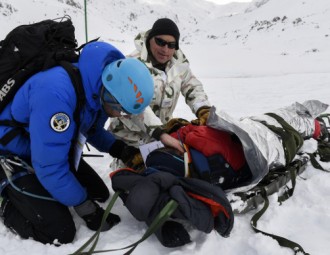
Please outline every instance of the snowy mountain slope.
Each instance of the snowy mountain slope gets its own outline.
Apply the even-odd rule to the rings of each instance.
[[[91,0],[87,2],[89,18],[91,21],[99,18],[103,20],[98,26],[104,32],[106,28],[123,34],[132,32],[134,34],[141,29],[146,29],[150,27],[155,19],[161,17],[169,17],[176,21],[182,29],[182,33],[195,31],[199,29],[204,25],[209,31],[216,30],[220,32],[227,31],[228,33],[228,28],[235,27],[237,31],[245,29],[237,27],[235,20],[225,18],[232,17],[243,17],[246,22],[241,24],[249,26],[249,30],[266,30],[275,25],[279,18],[286,23],[291,23],[294,25],[313,24],[316,29],[318,25],[327,25],[327,29],[330,29],[329,25],[326,22],[330,9],[330,4],[323,0],[308,1],[298,0],[279,0],[275,1],[265,0],[256,0],[251,3],[233,3],[226,5],[216,5],[206,1],[200,0],[196,0],[192,1],[186,0],[177,1],[173,0],[139,0],[133,1],[117,0],[113,1],[97,0]],[[27,1],[11,0],[1,0],[0,11],[3,21],[10,19],[22,24],[47,18],[52,18],[59,17],[66,13],[70,13],[74,17],[81,16],[84,7],[83,1],[75,0],[52,0],[48,1],[44,0]],[[2,23],[1,33],[4,34],[11,29],[5,26],[6,22]],[[220,24],[226,19],[231,26]],[[30,15],[31,8],[39,11]],[[76,19],[78,29],[80,26],[80,20]],[[92,27],[91,32],[95,30],[97,27]],[[217,26],[211,25],[218,22]],[[194,37],[200,37],[196,33]],[[44,8],[47,4],[48,8]],[[282,26],[279,30],[283,30]],[[256,22],[260,24],[253,24]]]
[[[188,57],[193,71],[203,83],[212,103],[236,117],[257,114],[290,104],[295,101],[301,102],[308,99],[318,99],[330,105],[330,45],[329,0],[257,0],[250,3],[234,3],[222,6],[199,0],[90,0],[88,4],[88,25],[89,39],[101,36],[102,40],[111,42],[126,54],[134,49],[133,38],[141,30],[149,29],[157,18],[167,16],[177,21],[182,37],[180,45]],[[261,228],[294,240],[303,246],[310,254],[327,255],[330,249],[328,234],[330,226],[330,175],[316,170],[309,165],[302,178],[298,178],[294,196],[281,206],[276,203],[277,195],[271,196],[271,206],[258,224]],[[253,212],[243,215],[236,216],[234,229],[230,237],[225,239],[213,232],[207,235],[188,227],[193,243],[176,249],[168,249],[161,246],[155,237],[151,237],[140,245],[133,254],[172,255],[192,254],[255,255],[293,255],[291,250],[280,247],[276,241],[263,235],[254,233],[249,224]],[[43,19],[60,17],[66,14],[71,16],[76,27],[79,44],[85,42],[83,0],[0,0],[0,39],[17,25],[38,21]],[[77,227],[77,236],[73,243],[57,247],[50,245],[43,245],[32,240],[23,240],[13,234],[0,222],[0,254],[13,255],[44,254],[53,255],[73,253],[94,233],[86,228],[81,219],[74,217]],[[113,211],[121,216],[122,222],[110,231],[101,234],[97,249],[111,249],[125,246],[138,240],[145,233],[146,225],[133,218],[120,201],[116,201]],[[111,159],[107,154],[102,158],[89,158],[88,160],[106,182],[111,190],[111,182],[108,176],[110,171],[109,166]],[[182,100],[176,109],[175,116],[190,119],[194,117]],[[330,170],[330,163],[325,163],[324,167]],[[123,252],[105,253],[108,254],[123,254]],[[309,147],[316,146],[310,141]]]
[[[309,2],[297,0],[286,1],[284,0],[279,0],[275,1],[267,1],[258,8],[254,7],[255,2],[248,7],[244,13],[235,16],[227,20],[225,28],[227,34],[222,37],[223,39],[230,38],[230,42],[236,40],[244,44],[250,45],[257,41],[261,40],[262,45],[267,47],[270,43],[284,46],[289,43],[293,50],[298,42],[306,44],[306,51],[313,46],[319,50],[323,50],[329,42],[330,23],[327,22],[330,14],[330,2],[325,6],[315,1],[309,1]],[[241,27],[236,27],[236,23],[245,24]],[[234,30],[228,31],[231,23]],[[241,22],[236,21],[235,19],[241,19]]]
[[[191,1],[187,0],[176,1],[170,0],[144,0],[128,1],[123,0],[107,1],[103,0],[99,1],[95,0],[87,1],[88,11],[88,17],[92,25],[96,22],[99,26],[93,26],[89,27],[91,35],[104,36],[108,30],[110,39],[116,35],[125,39],[127,34],[131,39],[131,36],[141,29],[148,29],[157,18],[166,16],[181,24],[183,32],[186,27],[197,25],[200,19],[205,19],[213,8],[218,9],[222,7],[206,1],[200,0]],[[70,12],[70,16],[75,20],[78,30],[82,28],[81,20],[84,7],[83,1],[75,0],[66,1],[62,0],[50,0],[52,1],[40,0],[34,1],[2,0],[1,12],[5,19],[12,19],[20,23],[35,21],[46,18],[54,18]],[[26,7],[31,5],[36,9],[41,10],[32,16],[29,13],[31,9]],[[5,28],[0,30],[3,33],[10,30]],[[49,8],[44,8],[46,4]]]
[[[208,55],[201,46],[198,60],[204,63],[209,61],[219,63],[209,71],[215,74],[230,76],[245,76],[253,74],[260,76],[273,74],[278,75],[300,72],[307,73],[321,71],[317,68],[321,67],[323,72],[328,72],[330,67],[329,63],[330,55],[329,47],[330,43],[330,27],[329,18],[330,1],[272,0],[270,1],[253,1],[245,11],[228,17],[220,16],[211,20],[206,21],[191,34],[188,39],[196,44],[201,45],[206,42],[213,45],[216,50]],[[258,2],[264,2],[263,6],[255,7]]]
[[[295,0],[282,0],[272,1],[258,0],[251,3],[234,3],[226,5],[218,5],[202,0],[191,1],[187,0],[176,1],[172,0],[161,1],[141,0],[132,1],[118,0],[113,1],[97,0],[87,2],[88,14],[88,28],[89,38],[95,38],[100,36],[104,40],[116,43],[128,43],[139,31],[149,29],[158,17],[168,17],[176,21],[181,31],[181,37],[182,45],[199,44],[209,40],[220,46],[232,45],[236,43],[241,44],[243,49],[256,48],[262,48],[268,51],[270,46],[277,45],[276,54],[284,56],[291,54],[299,55],[306,54],[330,54],[326,47],[330,40],[330,25],[327,21],[330,14],[330,2],[322,0],[311,1]],[[85,32],[83,15],[84,10],[83,1],[73,0],[68,1],[60,0],[38,0],[34,1],[2,0],[0,21],[1,25],[0,36],[5,36],[13,27],[7,26],[9,20],[17,24],[23,24],[47,18],[57,18],[69,13],[72,17],[77,29],[78,42],[83,43],[85,38],[84,33]],[[31,14],[31,8],[39,12]],[[305,46],[302,50],[297,44]]]

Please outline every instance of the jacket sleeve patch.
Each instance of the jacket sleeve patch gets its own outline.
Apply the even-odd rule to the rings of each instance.
[[[69,128],[70,124],[70,119],[68,115],[64,113],[60,112],[62,113],[57,113],[52,116],[50,121],[50,125],[53,130],[57,132],[63,132],[67,130]]]

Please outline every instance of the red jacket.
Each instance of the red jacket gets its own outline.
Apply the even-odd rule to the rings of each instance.
[[[174,137],[180,140],[187,145],[199,151],[207,157],[216,154],[221,154],[234,170],[239,170],[246,162],[242,146],[238,138],[229,133],[224,131],[218,130],[205,126],[186,125],[188,126],[180,128],[177,132],[170,134]]]

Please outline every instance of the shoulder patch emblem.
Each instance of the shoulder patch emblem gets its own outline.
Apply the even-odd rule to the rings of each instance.
[[[53,115],[50,121],[50,124],[53,130],[57,132],[63,132],[67,130],[69,128],[70,124],[70,119],[68,115],[64,113],[58,113],[54,115]]]

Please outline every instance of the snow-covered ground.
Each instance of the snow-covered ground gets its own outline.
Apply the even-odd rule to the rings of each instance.
[[[126,54],[134,49],[133,38],[139,31],[148,29],[157,18],[166,16],[176,20],[182,35],[180,45],[190,61],[193,72],[203,83],[211,101],[215,106],[238,118],[243,116],[259,114],[276,108],[310,99],[318,99],[330,105],[330,0],[260,0],[249,3],[234,3],[222,6],[201,0],[133,0],[95,1],[88,1],[88,39],[97,37],[114,44]],[[329,255],[330,203],[330,174],[316,170],[309,165],[302,178],[298,178],[296,189],[293,197],[279,207],[276,194],[270,198],[271,206],[259,222],[258,226],[264,230],[290,239],[300,244],[309,253],[315,255]],[[254,233],[250,226],[250,220],[255,210],[243,215],[236,215],[234,228],[229,238],[223,238],[215,232],[205,234],[190,228],[192,243],[181,248],[171,249],[163,247],[154,236],[141,243],[133,254],[173,255],[190,254],[255,255],[293,255],[291,250],[280,247],[276,241],[269,237]],[[69,14],[77,28],[77,36],[79,43],[83,43],[85,39],[84,29],[83,0],[44,0],[0,0],[0,38],[4,37],[15,26],[47,18],[53,18]],[[78,232],[73,243],[56,247],[52,245],[44,245],[32,240],[23,240],[13,234],[0,222],[0,254],[12,255],[39,254],[55,255],[73,253],[93,234],[78,217],[74,216]],[[121,216],[122,222],[109,231],[101,234],[96,250],[119,248],[130,244],[142,237],[147,225],[134,219],[118,199],[112,211]],[[91,158],[87,159],[99,172],[111,189],[109,174],[110,156],[104,154],[104,158]],[[180,100],[174,117],[194,118],[188,107]],[[311,148],[315,145],[312,141],[307,141],[306,146]],[[325,163],[325,167],[330,169],[330,163]],[[123,254],[122,250],[111,254]]]

